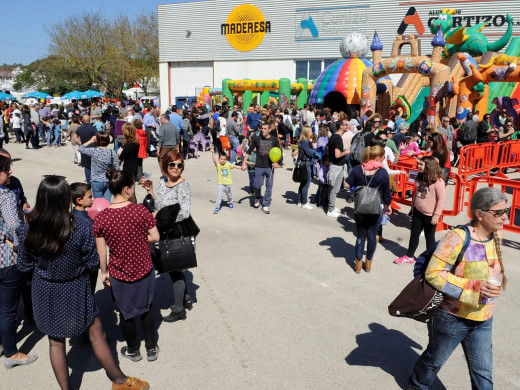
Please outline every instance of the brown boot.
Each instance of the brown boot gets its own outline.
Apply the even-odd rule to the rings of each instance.
[[[370,259],[365,258],[365,272],[369,273],[371,270],[372,260],[368,260]]]
[[[363,260],[357,260],[356,258],[355,263],[355,269],[354,267],[355,272],[359,274],[361,271],[363,262],[361,261]]]

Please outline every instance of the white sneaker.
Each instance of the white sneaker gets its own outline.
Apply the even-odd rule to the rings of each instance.
[[[335,212],[340,213],[340,209],[339,208],[335,208],[334,210]]]
[[[313,210],[314,208],[312,206],[311,207],[309,203],[304,204],[303,206],[300,206],[304,209],[309,210]]]
[[[302,203],[298,202],[297,205],[298,208],[301,208],[302,207]]]
[[[270,214],[270,210],[269,207],[265,206],[262,208],[262,209],[265,215],[266,214]]]
[[[331,211],[333,212],[327,212],[327,216],[335,218],[339,217],[341,214],[335,210]]]

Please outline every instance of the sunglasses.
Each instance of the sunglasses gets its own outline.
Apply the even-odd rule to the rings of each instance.
[[[168,168],[178,169],[182,169],[184,168],[184,164],[182,163],[169,162],[168,164]]]
[[[379,120],[375,120],[374,123],[381,123],[381,121]]]
[[[510,210],[510,208],[504,208],[506,209],[496,210],[480,210],[484,212],[488,212],[491,214],[496,217],[500,217],[504,215],[505,214],[509,214]]]

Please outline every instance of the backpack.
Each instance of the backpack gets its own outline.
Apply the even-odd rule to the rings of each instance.
[[[478,127],[475,121],[465,121],[462,125],[459,131],[459,140],[464,142],[468,142],[475,141],[477,137],[477,133]]]
[[[351,160],[353,160],[359,163],[361,163],[363,154],[366,148],[364,136],[363,132],[359,131],[353,138],[351,143],[350,152],[350,156]]]
[[[374,187],[370,187],[370,184],[374,178],[377,173],[378,169],[377,169],[372,176],[372,178],[368,182],[365,174],[365,186],[356,186],[354,193],[354,213],[362,215],[376,215],[381,213],[381,196],[378,188]]]

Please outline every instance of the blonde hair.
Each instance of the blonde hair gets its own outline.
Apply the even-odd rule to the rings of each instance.
[[[122,127],[123,134],[124,136],[124,140],[123,144],[126,144],[127,142],[131,142],[135,144],[139,144],[139,141],[136,136],[136,127],[131,123],[124,123]]]
[[[384,157],[385,153],[384,147],[380,146],[381,145],[377,145],[375,146],[370,146],[366,148],[363,154],[362,161],[362,163],[365,163],[369,161]]]
[[[312,128],[309,126],[303,126],[302,130],[301,131],[301,139],[308,140],[306,141],[310,141],[312,134]]]

